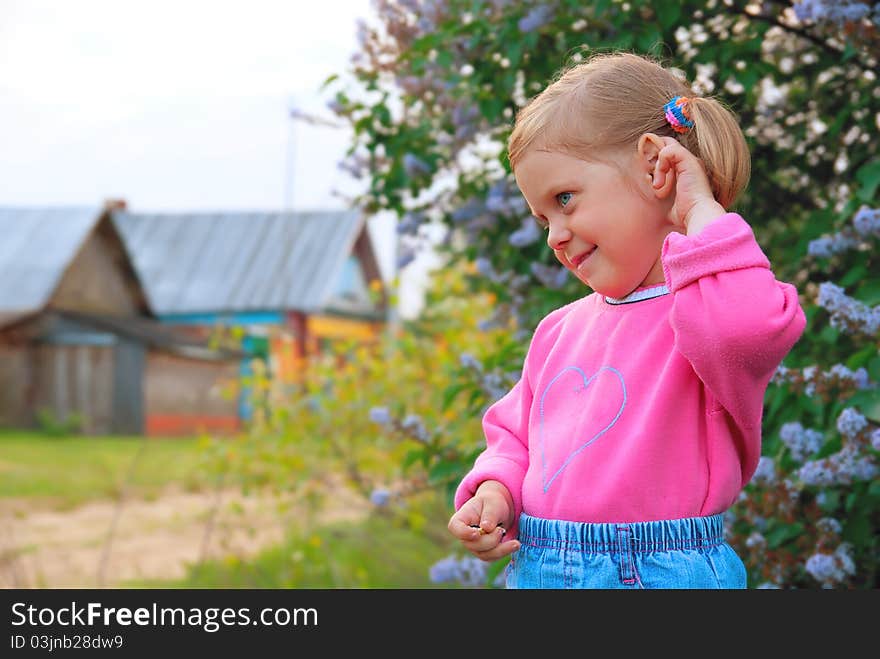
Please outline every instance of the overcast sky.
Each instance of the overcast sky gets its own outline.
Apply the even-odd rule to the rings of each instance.
[[[370,0],[326,0],[318,3],[295,0],[0,0],[0,205],[98,205],[110,197],[124,198],[132,211],[325,209],[344,207],[344,201],[332,195],[335,189],[351,195],[363,186],[337,167],[351,138],[347,130],[315,127],[288,119],[291,106],[330,119],[329,94],[318,89],[331,73],[344,74],[357,45],[357,19],[373,16]],[[386,221],[374,225],[386,276],[390,268],[391,241]]]

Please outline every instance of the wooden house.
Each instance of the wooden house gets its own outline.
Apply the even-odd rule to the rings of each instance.
[[[295,384],[303,371],[304,357],[318,351],[329,342],[340,340],[374,341],[387,319],[389,305],[364,214],[355,210],[309,212],[232,211],[161,213],[132,212],[120,201],[111,212],[158,320],[203,339],[233,328],[241,331],[243,349],[252,357],[264,359],[273,378],[283,383]],[[239,417],[250,418],[250,396],[244,391],[239,402]],[[249,374],[252,360],[244,359],[239,367],[242,377]]]
[[[236,378],[241,351],[215,349],[203,340],[173,330],[157,321],[109,210],[98,208],[0,208],[0,359],[0,426],[32,428],[46,422],[65,423],[77,416],[81,431],[90,434],[138,434],[149,432],[152,419],[184,414],[186,431],[228,429],[239,426],[235,401],[224,397],[219,389]],[[173,371],[186,373],[185,388],[168,386]]]

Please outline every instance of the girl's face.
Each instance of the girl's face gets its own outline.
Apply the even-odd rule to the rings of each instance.
[[[526,152],[516,167],[515,178],[534,216],[548,231],[547,241],[559,261],[584,283],[600,294],[620,299],[641,286],[664,283],[664,277],[660,257],[663,240],[675,228],[667,218],[672,201],[659,201],[654,194],[650,176],[654,164],[635,150],[623,163],[623,171],[612,164],[586,161],[564,153],[533,149]]]

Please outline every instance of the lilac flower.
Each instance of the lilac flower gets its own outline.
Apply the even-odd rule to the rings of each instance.
[[[758,551],[762,551],[766,548],[767,544],[766,538],[760,532],[754,532],[749,535],[745,542],[747,548]]]
[[[421,213],[406,213],[396,227],[396,232],[399,234],[415,235],[421,225],[425,223],[426,217]]]
[[[542,284],[551,289],[559,289],[564,285],[568,278],[568,269],[561,267],[550,266],[537,262],[533,262],[530,266],[531,272]]]
[[[405,170],[409,176],[414,177],[423,174],[427,174],[431,172],[431,168],[429,164],[424,161],[413,154],[408,152],[403,156],[403,165]]]
[[[485,585],[487,564],[474,556],[469,556],[459,559],[451,555],[430,566],[429,577],[432,583],[459,583],[466,586],[473,587]]]
[[[382,425],[388,425],[393,421],[387,407],[374,407],[370,409],[369,414],[370,419],[375,423]]]
[[[474,357],[468,353],[461,353],[459,360],[462,367],[478,371],[482,371],[482,364]]]
[[[420,442],[427,442],[429,438],[429,434],[421,418],[415,414],[408,414],[403,420],[401,424],[403,429]]]
[[[791,422],[783,425],[780,430],[780,438],[789,450],[790,454],[795,461],[802,462],[821,448],[824,438],[822,433],[813,429],[804,429],[800,423],[796,422]]]
[[[819,532],[831,535],[838,535],[842,532],[842,527],[839,521],[830,517],[820,518],[816,523],[816,527]]]
[[[515,247],[522,248],[540,241],[542,237],[542,233],[533,218],[529,216],[522,220],[520,228],[511,234],[508,239],[510,244]]]
[[[854,408],[848,407],[842,411],[837,420],[837,428],[841,435],[846,438],[855,438],[861,431],[867,427],[868,423],[866,418]]]
[[[401,251],[397,259],[397,268],[401,270],[410,264],[416,257],[415,251],[410,248],[401,248]]]
[[[518,21],[518,27],[522,33],[529,33],[543,26],[552,20],[555,10],[552,6],[544,4],[532,8],[529,13]]]
[[[849,236],[840,233],[829,236],[823,236],[810,242],[808,246],[808,254],[821,258],[828,258],[835,254],[846,252],[858,246],[860,241]]]
[[[377,488],[372,491],[370,495],[370,502],[379,507],[383,507],[389,502],[390,498],[390,492],[385,489]]]
[[[858,234],[864,237],[872,236],[880,236],[880,209],[873,209],[863,206],[858,210],[853,219],[853,224]]]
[[[761,456],[755,472],[751,481],[758,485],[771,485],[775,480],[775,463],[773,459],[767,456]]]
[[[858,21],[868,16],[871,10],[870,6],[860,2],[843,2],[832,0],[802,0],[793,6],[795,14],[800,21],[812,20],[818,22],[824,21],[832,22],[842,27],[845,23]]]
[[[852,464],[851,472],[854,480],[867,482],[875,479],[878,472],[878,468],[872,456],[862,456]]]
[[[847,445],[836,453],[823,458],[805,463],[797,473],[803,484],[815,486],[847,485],[855,481],[872,481],[876,476],[878,469],[873,457],[869,455],[860,455],[857,447]]]
[[[830,282],[823,282],[819,287],[818,304],[828,310],[831,315],[831,325],[846,331],[860,331],[871,336],[876,335],[880,326],[880,307],[871,308],[859,301],[845,294],[844,289]]]
[[[868,373],[866,369],[861,367],[854,372],[842,364],[834,364],[828,373],[829,376],[835,377],[841,381],[850,380],[858,390],[863,390],[870,388],[870,382]]]
[[[805,569],[811,576],[822,584],[823,588],[832,588],[836,585],[843,583],[847,577],[855,574],[855,566],[850,555],[850,550],[848,544],[841,544],[833,554],[817,553],[808,558],[805,564]]]
[[[500,213],[506,211],[507,187],[506,182],[502,179],[495,183],[490,189],[486,199],[486,208],[492,212]]]
[[[872,431],[871,436],[871,445],[875,450],[880,451],[880,428],[879,428]]]
[[[451,213],[451,218],[454,223],[462,223],[467,222],[473,219],[478,215],[485,210],[485,206],[483,202],[476,198],[472,198],[462,206],[458,208]]]
[[[831,463],[825,459],[805,463],[798,472],[798,476],[806,485],[821,486],[828,486],[835,484],[835,475],[831,468]]]

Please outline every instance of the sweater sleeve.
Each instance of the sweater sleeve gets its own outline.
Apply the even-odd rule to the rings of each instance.
[[[514,520],[512,528],[508,530],[507,540],[516,537],[519,516],[522,511],[522,487],[529,464],[529,446],[528,437],[530,413],[534,398],[530,375],[530,363],[539,368],[547,351],[558,335],[565,317],[574,305],[573,303],[549,313],[536,327],[524,364],[521,377],[511,390],[487,409],[481,422],[487,446],[476,459],[473,468],[465,476],[457,488],[454,498],[454,506],[457,511],[467,500],[473,497],[480,484],[487,480],[496,480],[504,484],[510,492],[514,505]]]
[[[670,319],[677,348],[692,365],[697,375],[715,398],[715,411],[725,410],[746,436],[758,438],[758,445],[740,447],[744,474],[750,477],[760,457],[760,427],[767,384],[778,366],[803,333],[806,321],[795,287],[776,280],[767,258],[756,241],[751,228],[738,213],[726,213],[693,237],[674,233],[668,235],[662,248],[662,262],[667,284],[674,297]]]
[[[480,484],[487,480],[496,480],[505,485],[512,497],[514,506],[514,521],[508,539],[515,537],[516,526],[522,509],[522,486],[528,465],[528,422],[532,396],[524,370],[524,375],[508,393],[488,408],[483,418],[482,425],[486,441],[486,447],[476,460],[472,469],[464,478],[456,490],[454,502],[456,511],[468,500],[473,497]]]

